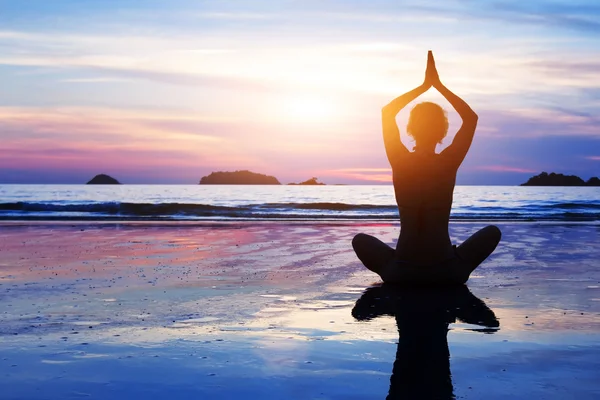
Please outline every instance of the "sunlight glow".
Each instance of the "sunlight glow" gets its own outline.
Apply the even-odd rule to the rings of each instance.
[[[317,122],[321,122],[333,118],[338,111],[336,104],[328,99],[314,95],[302,95],[298,96],[291,96],[282,101],[283,110],[282,114],[284,118],[296,122],[304,122],[308,123]]]

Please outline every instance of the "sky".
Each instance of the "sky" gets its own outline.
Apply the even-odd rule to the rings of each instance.
[[[282,1],[123,0],[0,0],[0,183],[83,183],[102,172],[130,184],[194,184],[212,171],[248,170],[275,176],[283,183],[303,181],[314,176],[326,183],[372,184],[391,183],[391,172],[385,154],[381,132],[381,108],[393,98],[423,83],[427,50],[433,50],[441,80],[479,114],[479,124],[471,149],[458,173],[457,184],[515,185],[543,171],[578,175],[586,179],[600,174],[600,4],[597,0],[531,1],[324,0]],[[449,104],[433,88],[416,101],[437,101],[449,112],[450,132],[438,151],[449,144],[461,121]],[[410,150],[415,145],[403,133],[411,104],[398,117],[403,141]]]

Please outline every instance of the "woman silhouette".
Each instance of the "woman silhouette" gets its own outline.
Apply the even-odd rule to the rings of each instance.
[[[394,189],[400,215],[401,230],[395,250],[374,237],[362,233],[355,236],[352,245],[358,257],[368,269],[380,275],[384,282],[416,284],[461,284],[467,281],[471,272],[493,252],[501,238],[501,231],[495,226],[488,226],[478,231],[458,247],[451,244],[448,229],[449,219],[457,171],[469,149],[475,132],[478,116],[465,102],[442,84],[437,72],[432,52],[429,51],[424,84],[391,101],[382,111],[383,136],[387,156],[392,168]],[[438,154],[434,150],[447,134],[448,123],[445,111],[437,104],[429,102],[420,103],[411,110],[406,132],[415,139],[416,145],[412,153],[401,142],[395,118],[399,111],[431,87],[437,89],[449,102],[459,114],[463,122],[451,145]]]

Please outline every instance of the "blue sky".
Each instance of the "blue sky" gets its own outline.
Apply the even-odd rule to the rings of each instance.
[[[391,181],[380,132],[380,108],[394,97],[422,83],[427,49],[434,50],[441,79],[480,114],[478,130],[471,150],[459,172],[458,184],[517,184],[542,171],[576,174],[586,179],[600,174],[600,3],[593,1],[444,1],[134,1],[0,1],[0,183],[82,183],[97,173],[108,173],[127,183],[195,183],[210,171],[246,169],[274,175],[284,182],[299,181],[315,176],[328,183],[375,183]],[[428,92],[422,99],[437,101],[449,110],[451,124],[446,146],[459,125],[458,117],[436,92]],[[397,119],[403,129],[410,106]]]

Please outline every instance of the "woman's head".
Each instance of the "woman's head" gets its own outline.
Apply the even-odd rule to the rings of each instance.
[[[416,105],[411,111],[407,127],[407,132],[415,141],[417,145],[437,144],[442,142],[448,131],[448,121],[446,113],[438,104],[430,102],[423,102]]]

